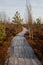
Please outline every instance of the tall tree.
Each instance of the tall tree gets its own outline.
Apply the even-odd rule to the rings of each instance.
[[[26,9],[27,17],[28,21],[27,19],[28,25],[29,33],[29,37],[33,36],[32,33],[33,35],[32,28],[32,17],[31,8],[31,4],[27,2],[29,1],[26,0]]]
[[[27,15],[28,19],[27,17],[28,21],[27,19],[29,27],[31,26],[32,22],[32,17],[31,8],[31,4],[27,2],[29,1],[26,0],[26,11]]]
[[[21,24],[23,21],[23,19],[21,19],[20,14],[17,10],[15,14],[15,16],[13,18],[12,22],[16,24]]]
[[[40,33],[41,25],[41,19],[39,18],[36,19],[37,22],[37,26],[36,27],[38,32]]]

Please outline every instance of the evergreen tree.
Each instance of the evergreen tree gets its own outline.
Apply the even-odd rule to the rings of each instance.
[[[23,21],[23,19],[21,19],[20,14],[17,10],[16,13],[14,17],[13,18],[12,22],[16,24],[21,24]]]

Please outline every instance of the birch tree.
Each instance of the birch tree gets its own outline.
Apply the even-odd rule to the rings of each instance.
[[[31,8],[31,4],[27,2],[29,1],[26,0],[26,9],[27,17],[28,21],[27,19],[28,24],[29,36],[30,37],[34,38],[31,36],[33,36],[32,25],[32,17]]]

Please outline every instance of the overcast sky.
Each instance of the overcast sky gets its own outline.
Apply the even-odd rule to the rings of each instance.
[[[19,11],[22,17],[25,17],[25,14],[26,10],[25,12],[26,7],[25,9],[26,4],[26,0],[0,0],[0,11],[5,11],[7,15],[11,18],[13,17],[16,11]],[[43,0],[29,0],[31,1],[28,0],[29,3],[30,1],[32,8],[32,16],[36,18],[37,17],[41,17],[43,20]]]

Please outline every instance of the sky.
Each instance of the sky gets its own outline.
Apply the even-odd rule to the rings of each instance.
[[[0,12],[3,11],[5,11],[6,15],[10,17],[10,19],[13,17],[16,11],[19,11],[21,16],[23,17],[21,18],[25,18],[26,10],[26,0],[0,0]],[[33,18],[41,17],[43,20],[43,0],[28,0],[28,4],[30,2],[32,9],[32,14]]]

